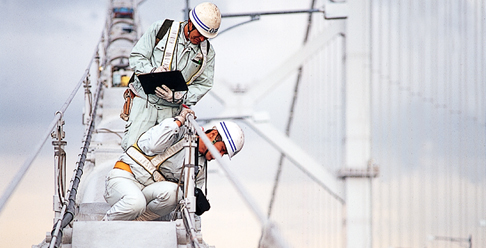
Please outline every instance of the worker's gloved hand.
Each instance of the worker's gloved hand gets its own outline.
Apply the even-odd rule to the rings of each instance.
[[[155,92],[156,95],[161,98],[167,101],[172,101],[173,96],[173,92],[165,85],[160,86],[162,87],[156,87]]]
[[[162,87],[156,87],[155,92],[156,95],[161,98],[169,102],[178,103],[180,103],[181,102],[184,95],[183,94],[179,92],[175,92],[175,93],[165,85],[160,86]]]
[[[194,119],[196,119],[195,112],[192,110],[188,108],[184,108],[180,111],[182,112],[178,115],[179,116],[173,117],[177,120],[181,122],[181,124],[184,124],[186,120],[188,114],[192,114],[194,117]]]
[[[165,72],[169,70],[167,67],[163,66],[160,66],[156,68],[153,72]]]

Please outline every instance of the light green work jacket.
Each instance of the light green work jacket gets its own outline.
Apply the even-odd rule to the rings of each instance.
[[[170,30],[165,35],[163,39],[155,46],[156,40],[156,36],[164,21],[163,20],[153,23],[147,31],[134,46],[130,55],[129,62],[136,75],[142,73],[148,73],[161,65]],[[180,29],[177,42],[172,60],[171,70],[180,70],[187,83],[201,68],[203,55],[199,45],[195,45],[185,38],[183,31],[186,22],[180,22]],[[183,103],[187,105],[194,105],[212,88],[214,75],[215,53],[213,48],[210,44],[207,56],[206,66],[202,74],[193,81],[188,87],[187,95]],[[148,100],[154,104],[166,106],[178,106],[179,104],[170,103],[158,97],[154,94],[148,94]],[[137,77],[135,77],[133,86],[142,98],[147,99],[147,95],[144,91]]]

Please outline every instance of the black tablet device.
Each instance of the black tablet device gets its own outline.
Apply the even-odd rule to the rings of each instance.
[[[187,85],[180,71],[169,71],[165,72],[161,72],[151,73],[139,74],[138,77],[141,83],[143,89],[146,94],[155,94],[155,88],[161,86],[162,84],[166,86],[173,91],[187,91],[188,89]]]

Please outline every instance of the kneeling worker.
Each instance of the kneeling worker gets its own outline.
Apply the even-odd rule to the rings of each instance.
[[[152,220],[170,213],[175,209],[183,194],[181,190],[176,194],[183,169],[183,164],[185,156],[185,149],[183,149],[184,135],[187,131],[187,127],[183,125],[188,113],[195,114],[192,110],[185,107],[177,117],[166,119],[141,135],[137,142],[122,155],[107,177],[104,198],[111,206],[102,220],[108,221],[119,220],[133,220],[138,218],[142,220]],[[242,149],[244,142],[244,135],[242,129],[235,123],[228,121],[222,121],[214,128],[206,131],[206,135],[212,142],[221,155],[227,154],[230,158],[236,154]],[[196,186],[201,189],[205,181],[205,162],[215,159],[204,143],[199,138],[198,151],[198,165],[196,169]]]

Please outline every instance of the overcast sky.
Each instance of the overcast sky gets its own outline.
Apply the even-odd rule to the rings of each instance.
[[[0,34],[0,83],[3,93],[0,99],[0,167],[2,171],[0,186],[1,193],[28,156],[39,143],[55,113],[63,104],[82,76],[101,34],[107,10],[107,1],[90,0],[74,1],[51,0],[47,1],[28,1],[0,0],[0,22],[2,26]],[[250,87],[281,63],[286,56],[299,48],[303,39],[306,15],[291,15],[287,16],[267,16],[258,21],[233,29],[211,41],[217,51],[215,83],[226,83],[230,87],[238,84]],[[53,155],[49,137],[41,153],[0,215],[0,247],[27,247],[41,242],[52,227]],[[235,13],[280,10],[307,9],[311,1],[252,1],[214,1],[224,13]],[[78,94],[65,115],[65,126],[69,166],[74,166],[81,143],[83,128],[81,124],[82,94]],[[152,1],[148,0],[140,8],[143,30],[156,20],[168,18],[182,20],[184,1]],[[272,110],[271,117],[285,119],[288,100],[281,102],[270,101],[265,102],[267,110]],[[235,238],[254,246],[260,230],[255,223],[250,231],[252,240],[242,237]],[[222,30],[234,24],[250,18],[223,19]],[[283,96],[289,96],[290,90],[279,90]],[[277,158],[277,153],[268,152],[268,158]],[[258,180],[249,172],[244,172],[250,175],[249,180]],[[265,61],[254,55],[265,54]],[[203,1],[190,1],[192,6]],[[256,163],[254,158],[245,163]],[[68,179],[72,175],[68,169]],[[265,191],[270,191],[267,184]],[[247,153],[253,152],[249,147]],[[250,138],[256,136],[248,134]]]
[[[90,0],[72,1],[53,0],[43,1],[0,0],[0,83],[3,94],[0,98],[0,170],[0,189],[1,193],[44,134],[56,111],[60,108],[82,76],[101,34],[109,1]],[[415,11],[420,1],[408,1],[408,8],[394,4],[393,9],[376,21],[384,24],[374,32],[383,32],[384,40],[375,44],[375,48],[392,43],[387,47],[392,51],[401,52],[398,63],[393,59],[383,61],[380,85],[386,85],[382,100],[374,102],[381,105],[374,117],[381,118],[373,128],[380,136],[374,139],[374,154],[382,155],[383,172],[392,165],[398,170],[380,176],[380,180],[414,180],[428,170],[418,170],[422,165],[445,166],[433,172],[454,174],[447,166],[455,166],[460,163],[449,162],[450,158],[476,159],[469,151],[475,151],[478,160],[473,165],[484,165],[484,143],[472,142],[477,134],[484,134],[484,130],[459,130],[462,118],[451,117],[450,109],[438,110],[421,99],[414,98],[414,87],[409,93],[384,79],[406,78],[415,67],[424,68],[428,65],[417,62],[409,63],[408,58],[416,58],[420,52],[412,53],[403,44],[416,44],[416,32],[434,37],[427,42],[429,51],[445,51],[435,60],[430,60],[434,65],[432,72],[441,75],[458,72],[454,53],[460,57],[476,47],[459,39],[461,30],[454,29],[461,23],[471,34],[476,26],[452,21],[458,16],[450,16],[463,1],[449,1],[438,8],[429,8],[433,14],[423,14]],[[307,15],[264,16],[259,20],[228,31],[211,40],[216,52],[215,84],[248,87],[261,83],[261,79],[301,47],[304,37]],[[53,149],[49,138],[41,154],[35,162],[0,216],[0,247],[27,247],[41,242],[52,227]],[[203,222],[203,233],[209,244],[219,247],[255,247],[261,229],[251,216],[223,176],[213,173],[209,188],[220,188],[209,193],[212,210],[205,215],[217,221]],[[253,183],[246,185],[264,212],[267,206],[278,157],[278,153],[252,132],[247,132],[247,143],[241,153],[232,160],[232,166],[241,180]],[[272,0],[224,1],[214,1],[224,13],[233,13],[304,9],[309,8],[311,1]],[[284,128],[295,76],[290,76],[256,106],[256,111],[268,111],[272,121],[280,130]],[[81,114],[83,98],[81,90],[65,114],[68,166],[74,167],[82,138]],[[168,18],[181,20],[185,1],[157,1],[147,0],[140,8],[143,31],[155,20]],[[327,94],[315,94],[301,103],[303,110],[309,102],[320,111],[340,109],[339,97],[335,105],[326,104],[326,99],[333,97],[331,90],[339,91],[338,87],[329,88],[318,80],[319,89]],[[301,183],[298,188],[293,184],[282,185],[285,194],[297,193],[309,199],[298,203],[323,203],[315,195],[322,195],[322,188],[314,188],[310,191],[297,191],[307,186]],[[223,109],[209,94],[196,107],[198,116],[207,117]],[[442,93],[442,85],[454,93],[459,81],[449,76],[445,83],[427,84],[417,88],[426,92],[434,85]],[[289,231],[309,241],[320,236],[309,233],[323,227],[302,229],[297,226]],[[233,231],[236,225],[226,220],[227,216],[235,217],[239,224],[237,235],[221,235],[220,230]],[[392,26],[399,15],[426,25],[411,25],[405,20],[402,27]],[[313,132],[306,132],[302,137],[295,137],[302,143],[322,139]],[[296,121],[301,123],[320,120],[304,110]],[[289,181],[309,180],[298,175],[295,168],[286,168]],[[223,19],[221,30],[250,18]],[[341,147],[330,151],[318,150],[322,163],[330,163],[320,152],[341,156]],[[431,185],[411,184],[420,190],[448,184],[439,181],[431,181]],[[382,186],[401,199],[404,195],[401,189],[386,184]],[[292,221],[312,221],[313,215],[291,217],[293,213],[284,213]],[[439,203],[450,206],[461,192],[455,193]],[[336,146],[332,141],[319,143],[314,149]],[[323,126],[320,135],[334,132],[336,127]],[[480,105],[478,117],[484,119],[484,106]],[[319,68],[315,68],[318,74],[336,67]],[[377,1],[383,10],[388,7],[385,0]],[[477,185],[467,185],[465,192],[472,192]],[[340,229],[342,221],[338,212],[335,217]],[[443,104],[441,95],[436,95],[436,103]],[[422,81],[409,78],[410,82],[428,82],[428,78]],[[343,139],[338,132],[334,137],[339,142]],[[454,104],[454,98],[450,97],[444,101]],[[436,39],[443,36],[446,46]],[[480,181],[485,175],[472,175]],[[485,103],[480,96],[474,103]],[[192,0],[192,7],[202,1]],[[458,43],[466,50],[455,49]],[[337,128],[343,125],[338,117]],[[481,1],[467,1],[478,5]],[[449,23],[453,28],[442,28]],[[382,210],[395,211],[385,206]],[[217,231],[204,232],[204,228]],[[450,34],[455,34],[454,39],[449,39]],[[334,163],[338,169],[342,163]],[[432,79],[442,82],[441,77]],[[417,119],[415,113],[423,115]],[[398,103],[403,109],[395,108]],[[411,216],[402,215],[406,220]],[[442,217],[448,217],[448,211]]]

